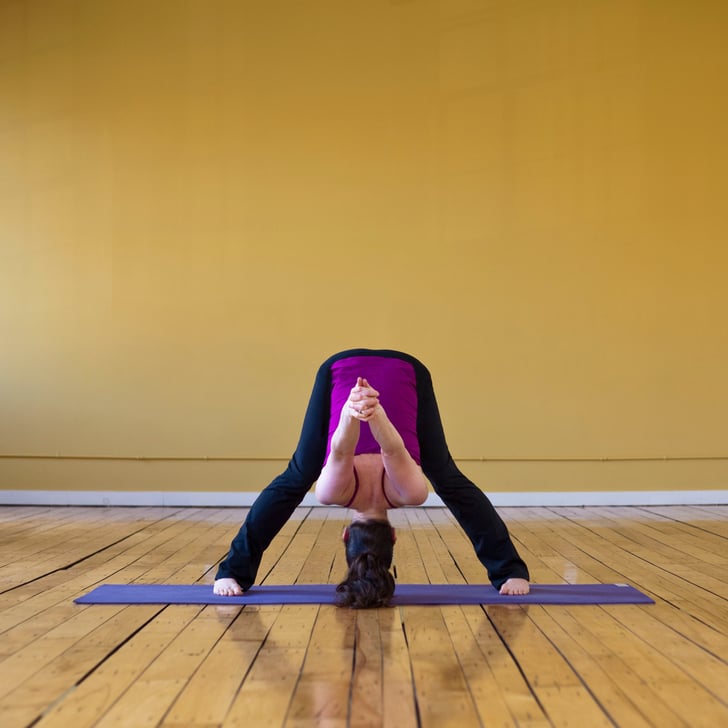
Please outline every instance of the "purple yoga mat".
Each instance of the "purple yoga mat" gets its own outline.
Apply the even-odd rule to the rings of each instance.
[[[600,604],[652,604],[654,600],[627,584],[580,584],[532,585],[530,594],[522,596],[501,596],[491,585],[435,584],[397,584],[392,605],[541,604],[559,605]],[[330,604],[334,603],[335,585],[325,584],[312,584],[269,586],[253,586],[241,597],[222,597],[213,595],[212,585],[104,584],[74,601],[80,604],[204,604],[227,605],[304,604]]]

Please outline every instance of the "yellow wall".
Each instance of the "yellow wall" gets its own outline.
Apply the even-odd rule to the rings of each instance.
[[[399,347],[421,357],[432,370],[453,455],[488,490],[719,489],[728,484],[728,254],[727,250],[728,4],[715,0],[394,1],[0,0],[0,489],[259,490],[291,455],[317,363],[336,350],[352,346]]]

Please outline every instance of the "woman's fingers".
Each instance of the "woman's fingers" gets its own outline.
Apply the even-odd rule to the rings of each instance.
[[[356,386],[351,390],[349,398],[349,407],[352,415],[365,422],[372,417],[379,405],[378,397],[379,393],[369,385],[368,381],[364,378],[358,376]]]
[[[350,402],[349,407],[351,414],[362,421],[366,421],[374,415],[379,405],[378,400],[368,400],[365,402]]]
[[[359,377],[358,376],[356,385],[351,390],[352,394],[355,393],[369,392],[373,396],[379,396],[379,392],[374,389],[368,382],[365,378]]]
[[[374,409],[379,403],[379,399],[372,397],[368,397],[364,398],[350,398],[350,405],[358,411]]]

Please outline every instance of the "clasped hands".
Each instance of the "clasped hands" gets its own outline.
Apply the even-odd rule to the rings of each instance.
[[[351,416],[361,421],[367,422],[373,417],[381,406],[379,402],[379,392],[372,387],[365,378],[358,377],[356,386],[352,388],[347,402]]]

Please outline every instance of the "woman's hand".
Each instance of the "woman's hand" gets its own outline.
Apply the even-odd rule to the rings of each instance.
[[[348,400],[348,405],[351,416],[365,422],[371,419],[376,413],[381,406],[378,399],[379,393],[370,385],[366,379],[358,377],[356,386],[352,388]]]

